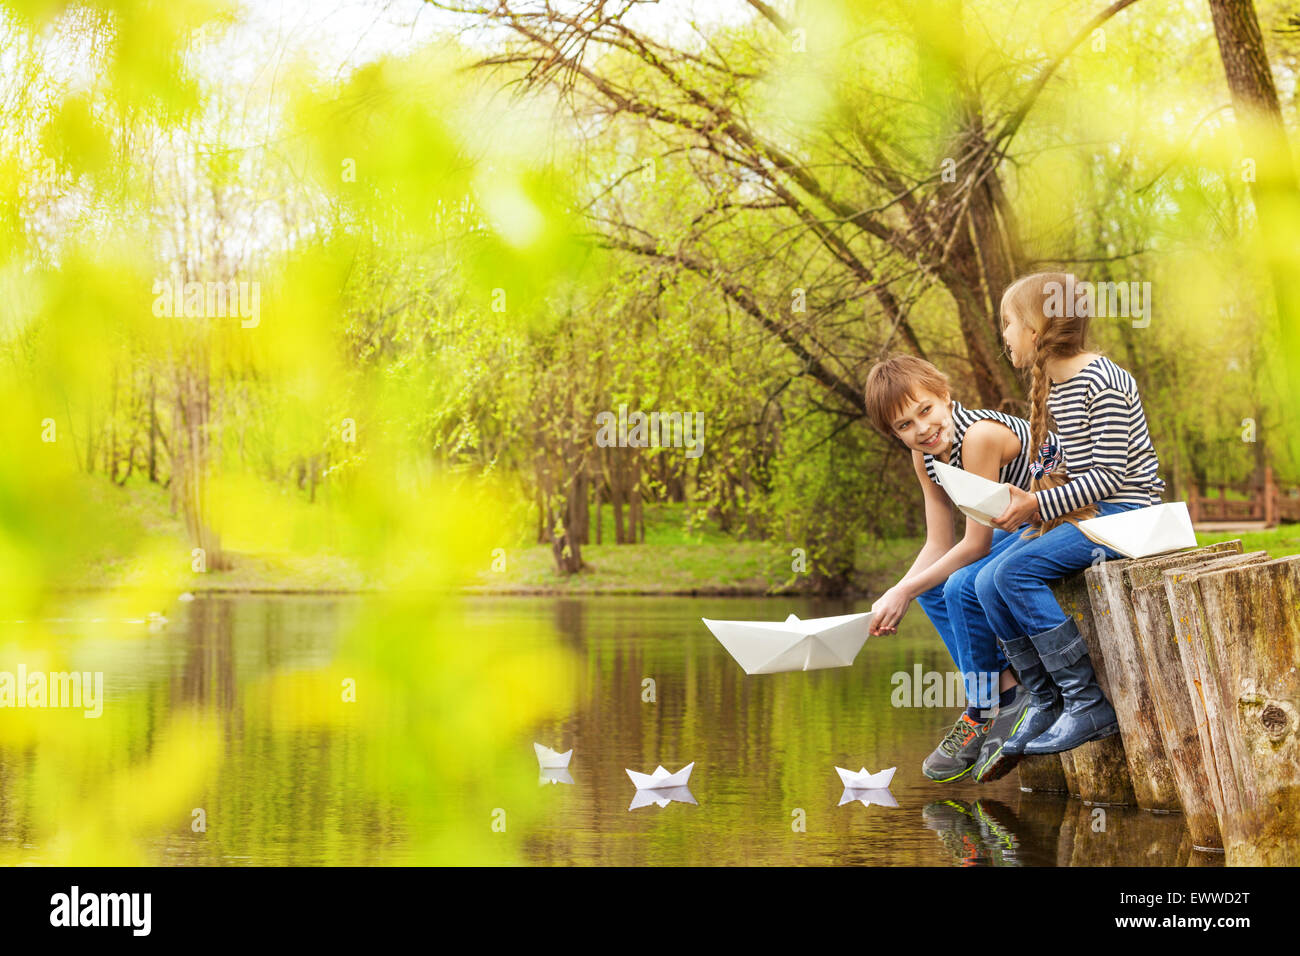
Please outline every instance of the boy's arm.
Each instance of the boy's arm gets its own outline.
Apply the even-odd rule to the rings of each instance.
[[[926,567],[909,571],[900,584],[909,598],[913,598],[942,583],[954,572],[989,554],[994,530],[968,517],[963,539]],[[996,482],[999,478],[1003,461],[1009,460],[1019,453],[1020,441],[1012,430],[999,423],[987,420],[972,424],[965,434],[962,455],[964,470]]]
[[[905,580],[909,577],[926,569],[953,547],[954,538],[952,528],[952,504],[946,493],[929,478],[924,466],[924,459],[922,453],[914,451],[912,455],[914,470],[922,487],[926,522],[926,541],[914,562],[901,580]]]
[[[895,632],[897,623],[905,612],[910,600],[901,591],[908,576],[924,571],[951,549],[953,544],[952,518],[953,508],[945,492],[930,480],[924,468],[924,459],[922,453],[914,451],[912,456],[914,469],[923,491],[927,532],[926,541],[906,575],[872,604],[872,609],[876,614],[871,627],[871,634],[875,635]]]

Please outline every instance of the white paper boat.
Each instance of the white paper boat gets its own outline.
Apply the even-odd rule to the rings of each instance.
[[[874,774],[869,773],[864,766],[858,773],[836,766],[836,770],[840,777],[844,787],[851,789],[885,789],[889,787],[897,768],[889,768]]]
[[[673,802],[679,802],[699,805],[686,786],[661,789],[637,790],[629,807],[629,811],[653,804],[657,805],[662,808]]]
[[[540,768],[545,769],[560,769],[567,768],[570,762],[573,751],[572,749],[562,754],[535,742],[534,746]]]
[[[678,772],[670,774],[661,764],[652,774],[637,773],[629,769],[625,770],[638,790],[662,790],[686,786],[695,762],[691,762]]]
[[[1196,537],[1185,502],[1174,502],[1130,510],[1078,522],[1078,527],[1091,541],[1111,548],[1129,558],[1142,558],[1197,546]]]
[[[792,614],[783,622],[761,622],[702,620],[731,656],[740,664],[747,674],[760,674],[850,666],[869,635],[872,612],[803,620]]]
[[[859,801],[865,806],[876,805],[895,809],[899,805],[889,789],[862,789],[846,788],[843,792],[839,805],[841,806],[849,802]]]
[[[992,527],[992,520],[1002,514],[1010,504],[1010,491],[1006,485],[997,483],[933,459],[932,464],[940,483],[958,509],[972,519],[986,526]]]

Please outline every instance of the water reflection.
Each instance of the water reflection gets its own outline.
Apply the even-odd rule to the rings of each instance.
[[[874,804],[880,806],[890,808],[897,808],[899,803],[888,788],[845,788],[839,802],[840,806],[850,802],[857,801],[868,807]]]
[[[395,609],[374,598],[199,598],[164,610],[171,623],[153,632],[71,611],[48,639],[62,667],[105,673],[105,714],[98,721],[56,712],[0,712],[0,862],[17,863],[348,864],[522,861],[545,865],[1221,865],[1222,859],[1193,851],[1181,819],[1128,808],[1091,808],[1062,795],[1021,792],[1015,774],[993,784],[933,784],[920,773],[920,764],[951,725],[955,709],[892,706],[892,674],[952,667],[924,616],[910,612],[897,635],[869,639],[851,668],[747,677],[699,620],[829,616],[863,609],[839,603],[726,599],[475,599],[457,614],[412,603]],[[630,809],[681,801],[697,805],[699,812],[628,813],[628,768],[682,767],[696,761],[693,792],[637,791]],[[828,767],[898,767],[890,786],[850,793]],[[577,780],[564,768],[539,766],[535,741],[562,742],[583,757]],[[852,799],[890,812],[836,811]],[[0,651],[18,639],[0,632]]]
[[[661,808],[667,807],[672,801],[697,805],[698,802],[686,786],[637,790],[628,809],[630,811],[653,804]]]

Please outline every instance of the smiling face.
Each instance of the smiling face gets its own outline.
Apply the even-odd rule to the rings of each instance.
[[[932,455],[946,453],[951,447],[954,435],[952,413],[949,394],[940,395],[923,388],[911,394],[891,420],[891,428],[908,448]]]
[[[1004,309],[1002,314],[1003,322],[1002,334],[1013,364],[1016,368],[1023,368],[1031,364],[1034,356],[1037,333],[1024,324],[1012,310]]]

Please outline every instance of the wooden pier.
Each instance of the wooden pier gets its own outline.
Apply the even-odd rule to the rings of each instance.
[[[1134,805],[1150,811],[1183,813],[1192,846],[1200,851],[1225,852],[1228,865],[1300,865],[1300,555],[1273,560],[1264,552],[1242,553],[1240,540],[1144,559],[1103,561],[1058,583],[1053,589],[1063,609],[1075,619],[1087,643],[1100,684],[1118,713],[1121,733],[1056,756],[1028,758],[1018,767],[1022,789],[1067,792],[1092,805]]]

